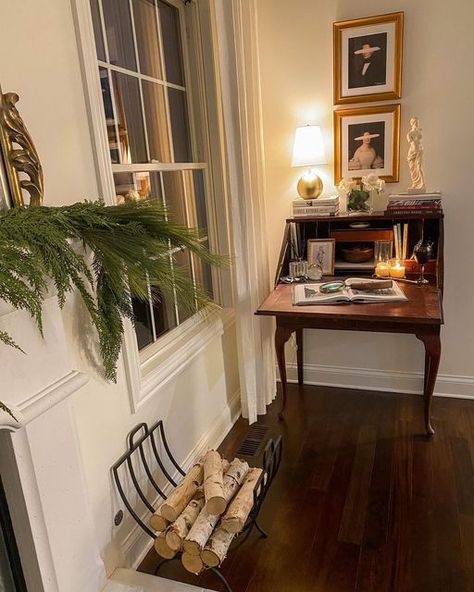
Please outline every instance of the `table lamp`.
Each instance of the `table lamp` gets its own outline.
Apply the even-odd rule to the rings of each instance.
[[[300,177],[297,186],[298,195],[305,199],[314,199],[320,196],[323,189],[323,185],[322,181],[315,171],[311,169],[311,166],[325,164],[327,163],[321,130],[320,126],[314,125],[308,125],[296,128],[293,150],[292,167],[308,166],[308,171]]]

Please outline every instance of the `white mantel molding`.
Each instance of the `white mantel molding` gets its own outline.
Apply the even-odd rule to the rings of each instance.
[[[14,419],[7,413],[2,411],[0,413],[0,430],[5,429],[9,431],[16,431],[77,391],[88,382],[89,377],[83,373],[74,370],[69,373],[27,399],[17,406],[10,406],[7,401],[5,403],[13,413]]]
[[[0,329],[8,332],[26,353],[1,343],[0,373],[1,381],[0,400],[12,411],[16,421],[6,412],[0,411],[0,429],[14,431],[29,423],[71,395],[87,383],[88,376],[72,368],[61,312],[54,292],[50,291],[43,304],[43,338],[34,321],[26,311],[14,309],[9,303],[0,300]]]

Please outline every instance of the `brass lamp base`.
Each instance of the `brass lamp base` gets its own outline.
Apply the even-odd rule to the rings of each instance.
[[[317,174],[312,171],[310,171],[301,176],[298,182],[297,186],[297,190],[300,197],[304,199],[314,199],[320,196],[323,190],[323,184],[321,178]]]

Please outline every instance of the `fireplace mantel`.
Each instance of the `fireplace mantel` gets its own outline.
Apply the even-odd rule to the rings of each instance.
[[[85,590],[100,591],[106,582],[105,570],[96,539],[83,471],[79,440],[76,434],[76,427],[69,398],[88,383],[88,376],[73,368],[61,312],[58,306],[55,293],[51,289],[43,303],[44,338],[27,312],[17,310],[0,300],[0,329],[9,333],[26,354],[5,345],[1,345],[0,374],[2,382],[1,399],[15,415],[16,421],[6,413],[0,411],[0,470],[9,505],[28,589],[37,592],[81,592]]]
[[[44,338],[27,312],[20,310],[16,310],[9,304],[0,300],[0,329],[8,332],[25,353],[1,343],[0,374],[2,382],[1,399],[11,410],[17,421],[4,412],[0,412],[0,429],[17,430],[75,392],[88,382],[88,377],[72,368],[61,313],[56,300],[56,294],[51,290],[44,302],[43,311]]]

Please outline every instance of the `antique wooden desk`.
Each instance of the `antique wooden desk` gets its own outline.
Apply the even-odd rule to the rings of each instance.
[[[422,286],[404,283],[398,283],[409,299],[405,302],[370,304],[348,304],[305,306],[293,306],[291,297],[292,285],[279,283],[280,277],[286,273],[289,256],[288,242],[291,231],[290,224],[305,225],[303,241],[314,236],[331,236],[331,227],[341,231],[354,221],[354,217],[341,217],[313,220],[288,219],[278,269],[275,288],[256,311],[257,315],[275,316],[276,320],[275,345],[283,396],[281,416],[285,409],[287,394],[287,380],[284,347],[292,333],[296,332],[297,352],[298,384],[303,384],[303,329],[321,329],[412,334],[423,342],[425,351],[424,386],[424,415],[426,432],[430,435],[434,434],[431,418],[431,403],[441,354],[440,328],[443,323],[442,303],[443,245],[443,215],[427,217],[414,216],[395,221],[410,224],[412,236],[410,243],[411,248],[422,235],[429,231],[435,244],[437,257],[431,268],[430,284]],[[393,220],[382,215],[374,215],[363,218],[371,221],[371,231],[380,227],[385,230],[391,227]],[[348,275],[341,266],[338,276]],[[370,275],[365,268],[360,275]],[[351,275],[357,272],[351,269]]]

